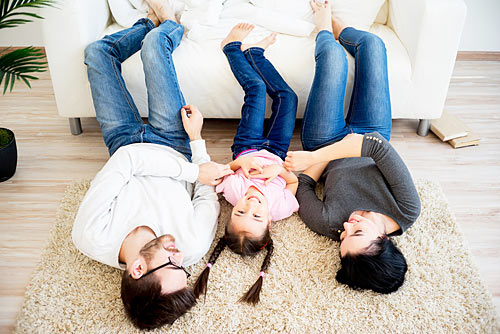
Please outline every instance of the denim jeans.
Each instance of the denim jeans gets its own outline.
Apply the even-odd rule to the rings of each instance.
[[[132,27],[118,32],[90,44],[85,50],[85,60],[97,119],[101,127],[105,143],[111,156],[119,147],[134,143],[151,143],[169,146],[186,156],[189,160],[191,156],[189,138],[183,127],[180,111],[181,107],[185,105],[185,100],[179,86],[175,69],[172,58],[172,53],[179,44],[184,32],[183,26],[168,20],[155,28],[154,24],[148,19],[144,18],[137,21]],[[144,123],[132,98],[126,87],[121,72],[121,64],[140,49],[148,97],[148,116],[149,124]]]
[[[241,119],[232,145],[233,159],[241,152],[250,149],[265,149],[284,159],[292,137],[295,123],[298,98],[274,67],[264,56],[264,49],[256,47],[241,51],[241,42],[230,42],[222,49],[228,60],[231,69],[235,77],[245,92],[244,101],[241,112]],[[271,107],[272,113],[270,118],[264,128],[266,104],[266,92],[270,96],[273,102]]]
[[[340,140],[350,133],[357,133],[362,134],[375,131],[379,132],[386,140],[390,139],[392,121],[387,68],[387,59],[385,46],[382,40],[374,34],[349,27],[343,30],[339,37],[340,44],[336,42],[332,33],[324,30],[318,33],[316,40],[315,57],[316,63],[314,79],[307,103],[303,120],[301,137],[304,150],[313,150]],[[347,116],[344,119],[344,101],[348,68],[346,56],[342,46],[355,58],[355,75],[352,95]]]

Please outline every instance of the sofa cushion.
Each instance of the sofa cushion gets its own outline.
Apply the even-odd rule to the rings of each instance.
[[[331,0],[332,15],[342,20],[346,25],[355,27],[355,28],[363,30],[369,30],[370,27],[374,22],[385,0]]]

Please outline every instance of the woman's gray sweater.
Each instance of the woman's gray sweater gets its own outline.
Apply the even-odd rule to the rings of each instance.
[[[323,200],[319,199],[315,192],[316,182],[310,177],[304,174],[299,174],[299,184],[296,196],[300,205],[299,214],[306,225],[315,232],[339,241],[340,235],[339,231],[343,231],[343,223],[347,221],[352,212],[358,210],[377,212],[391,217],[402,228],[391,235],[399,235],[408,229],[416,220],[420,213],[421,205],[419,197],[408,169],[395,149],[377,132],[364,134],[361,157],[339,159],[330,161],[323,173],[324,181],[324,191]]]

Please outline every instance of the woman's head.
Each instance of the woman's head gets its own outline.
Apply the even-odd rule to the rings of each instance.
[[[226,227],[226,233],[245,236],[251,239],[261,239],[269,228],[271,223],[268,202],[265,196],[260,191],[253,187],[250,187],[243,197],[237,202],[233,209],[228,223]]]
[[[383,293],[390,293],[395,291],[403,284],[407,268],[406,260],[400,250],[395,246],[390,238],[386,235],[383,222],[378,218],[376,213],[372,214],[369,212],[362,215],[354,213],[349,217],[349,221],[344,224],[344,232],[340,235],[341,242],[340,249],[341,263],[341,267],[336,276],[337,281],[341,283],[346,284],[353,288],[371,289],[376,292]]]
[[[364,252],[376,239],[386,234],[383,222],[378,218],[380,217],[377,213],[364,211],[365,212],[360,212],[356,211],[351,214],[347,222],[344,223],[344,230],[340,236],[341,245],[340,246],[341,255],[342,257],[348,254],[356,254]]]

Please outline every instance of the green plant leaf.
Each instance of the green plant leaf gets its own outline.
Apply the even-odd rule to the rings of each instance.
[[[18,25],[34,21],[30,18],[43,19],[43,17],[35,13],[25,12],[18,12],[14,13],[12,12],[24,8],[33,8],[52,7],[56,8],[57,0],[1,0],[0,9],[0,28],[10,28],[18,26]],[[12,18],[12,16],[27,16],[27,18]]]
[[[37,78],[30,74],[44,72],[47,68],[47,64],[44,53],[33,47],[27,47],[20,49],[14,50],[8,53],[5,53],[0,56],[0,87],[2,84],[2,78],[4,86],[3,95],[9,87],[11,92],[12,91],[16,78],[24,82],[31,88],[27,80],[36,80]]]

